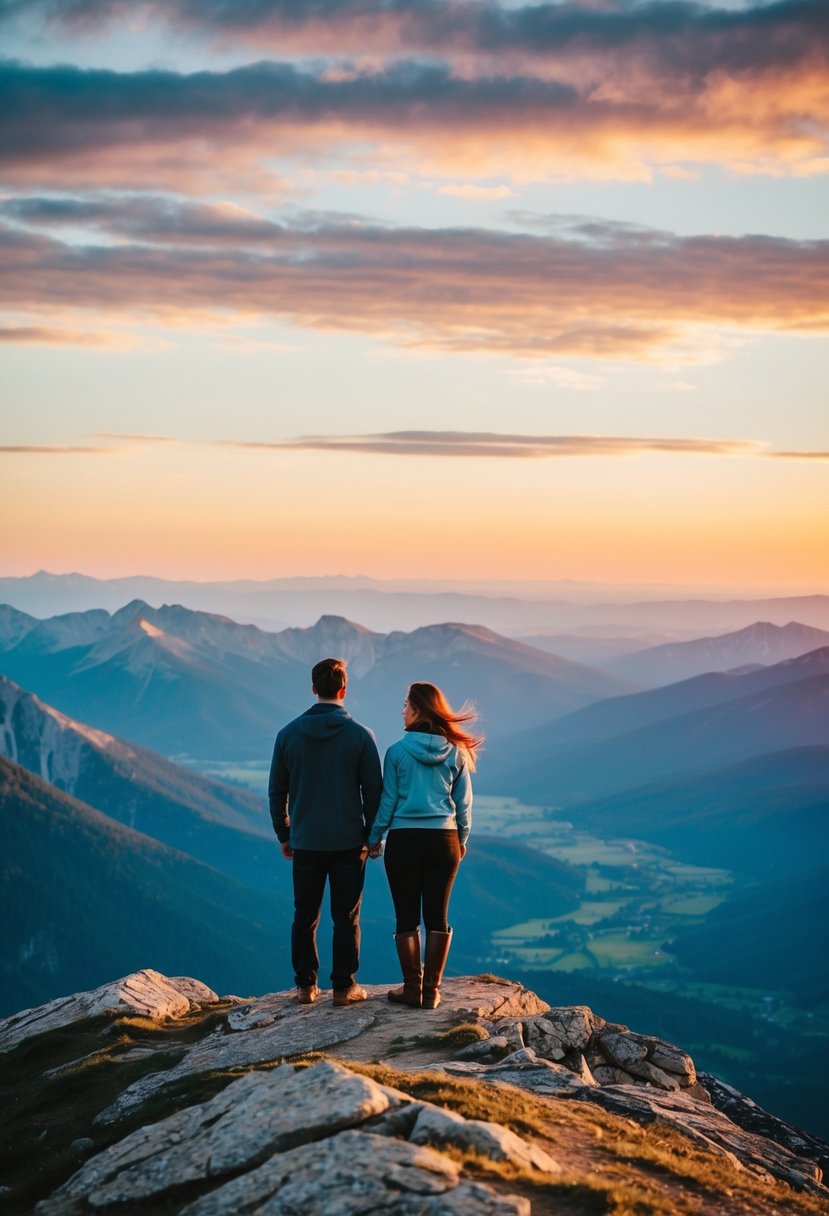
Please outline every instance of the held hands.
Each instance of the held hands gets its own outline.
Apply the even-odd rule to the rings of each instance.
[[[371,859],[377,859],[383,854],[383,844],[382,841],[368,848],[368,857]]]

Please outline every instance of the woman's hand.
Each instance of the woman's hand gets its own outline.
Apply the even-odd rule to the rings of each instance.
[[[460,844],[460,859],[462,860],[466,857],[467,848],[466,844]]]

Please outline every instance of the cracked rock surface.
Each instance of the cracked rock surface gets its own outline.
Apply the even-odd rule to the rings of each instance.
[[[336,1009],[325,992],[313,1006],[299,1006],[292,991],[255,999],[219,998],[198,981],[145,971],[0,1022],[0,1043],[11,1060],[17,1045],[30,1045],[33,1034],[78,1025],[89,1037],[101,1025],[89,1019],[135,1013],[158,1024],[162,1050],[143,1040],[110,1057],[110,1067],[126,1066],[125,1081],[92,1110],[90,1132],[55,1189],[35,1206],[36,1216],[132,1216],[132,1212],[186,1213],[190,1216],[391,1213],[401,1216],[531,1216],[537,1186],[564,1186],[576,1160],[593,1175],[590,1120],[598,1118],[622,1136],[658,1128],[680,1134],[688,1148],[750,1185],[786,1186],[829,1209],[829,1192],[821,1182],[828,1146],[763,1111],[742,1094],[696,1071],[693,1060],[677,1046],[606,1021],[585,1006],[551,1008],[521,985],[484,976],[447,980],[439,1010],[421,1011],[388,1003],[385,986],[370,987],[367,1002]],[[42,1070],[43,1084],[95,1068],[88,1038],[76,1058]],[[440,1103],[441,1084],[471,1084],[463,1114]],[[387,1083],[388,1065],[424,1079],[416,1098]],[[505,1125],[516,1102],[534,1102],[535,1122]],[[567,1129],[568,1111],[583,1132],[577,1152]],[[731,1216],[729,1205],[704,1211],[706,1216]],[[768,1213],[763,1206],[733,1211]]]
[[[561,1168],[547,1154],[500,1126],[469,1120],[427,1104],[415,1103],[336,1063],[326,1061],[296,1071],[289,1063],[265,1072],[253,1071],[239,1078],[211,1100],[137,1130],[86,1163],[70,1180],[36,1208],[38,1216],[65,1216],[90,1211],[130,1210],[128,1205],[167,1202],[186,1187],[206,1190],[181,1210],[193,1213],[232,1212],[361,1212],[371,1205],[398,1212],[481,1211],[514,1216],[529,1210],[519,1198],[499,1197],[487,1186],[461,1184],[459,1167],[427,1147],[451,1145],[555,1175]],[[399,1105],[411,1105],[414,1122],[405,1141],[368,1131],[357,1136],[351,1130]],[[451,1206],[436,1206],[435,1197],[452,1191]]]

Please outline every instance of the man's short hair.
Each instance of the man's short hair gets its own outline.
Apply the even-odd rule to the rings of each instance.
[[[346,688],[347,680],[346,661],[339,659],[328,658],[320,661],[312,668],[312,686],[315,694],[325,699],[335,699],[339,691]]]

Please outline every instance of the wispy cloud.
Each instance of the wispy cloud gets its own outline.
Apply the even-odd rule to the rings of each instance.
[[[48,445],[20,444],[18,445],[0,445],[0,454],[15,455],[46,455],[50,456],[75,455],[109,455],[115,450],[109,447],[65,444],[67,445]]]
[[[133,433],[100,432],[84,437],[91,442],[59,444],[10,444],[0,446],[0,453],[8,455],[44,455],[48,456],[77,455],[111,456],[128,451],[132,448],[144,446],[174,445],[182,442],[171,436]]]
[[[273,440],[229,438],[217,440],[189,439],[157,434],[98,432],[89,438],[106,442],[95,446],[83,444],[46,445],[26,444],[0,446],[0,453],[11,455],[112,455],[139,446],[177,445],[245,452],[321,452],[337,454],[363,454],[383,456],[518,459],[523,460],[650,455],[674,455],[716,457],[753,457],[792,460],[829,460],[828,451],[776,451],[765,440],[698,437],[600,435],[567,434],[563,435],[460,431],[408,430],[350,435],[309,435]]]
[[[178,320],[276,317],[309,328],[370,333],[402,345],[537,358],[583,355],[621,359],[696,359],[714,331],[817,333],[829,329],[829,242],[762,237],[683,236],[632,225],[569,218],[532,232],[445,228],[430,230],[316,215],[280,223],[223,208],[188,206],[157,199],[63,199],[59,215],[50,201],[30,197],[0,204],[10,223],[0,227],[0,302],[8,312],[27,317],[72,304],[76,316],[89,312],[122,318],[173,317]],[[69,213],[75,228],[88,221],[94,231],[89,244],[69,243],[56,236]]]
[[[400,431],[361,435],[328,435],[306,436],[276,442],[223,440],[223,446],[252,450],[304,450],[330,452],[413,456],[514,458],[533,459],[559,457],[620,456],[659,453],[716,456],[750,456],[767,453],[767,445],[751,440],[727,440],[704,438],[644,437],[584,435],[534,435],[447,431]]]
[[[136,344],[136,339],[131,335],[54,326],[36,325],[0,325],[0,345],[59,345],[122,349]]]

